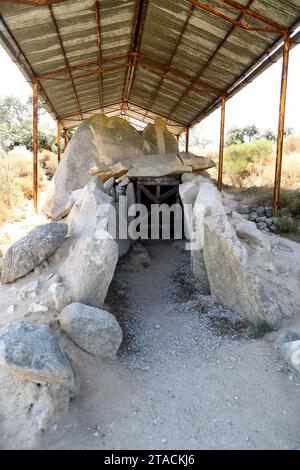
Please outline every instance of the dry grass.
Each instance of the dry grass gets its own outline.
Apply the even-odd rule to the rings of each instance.
[[[42,150],[39,156],[39,161],[41,166],[44,170],[45,174],[49,180],[51,180],[54,174],[58,164],[57,160],[57,156],[54,153],[47,150]]]
[[[13,218],[17,208],[23,205],[26,199],[31,199],[33,195],[32,180],[33,182],[33,174],[32,155],[21,155],[11,152],[8,156],[0,152],[0,224],[1,224]],[[47,180],[43,168],[39,165],[39,172],[38,182],[40,191],[45,191],[47,187]]]

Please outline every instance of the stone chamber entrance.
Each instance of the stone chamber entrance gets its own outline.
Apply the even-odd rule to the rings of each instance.
[[[175,203],[182,207],[179,192],[179,186],[181,181],[179,176],[175,177],[169,176],[171,177],[156,177],[140,178],[135,182],[136,198],[137,204],[142,204],[146,206],[149,213],[148,224],[149,222],[149,230],[148,232],[150,238],[151,236],[151,212],[153,205],[166,205],[171,208]],[[173,211],[171,211],[169,220],[165,220],[165,224],[169,224],[170,239],[174,239],[174,219],[175,215]],[[159,238],[163,238],[162,222],[163,224],[163,214],[160,212],[159,219]],[[182,233],[184,233],[183,221],[182,217]],[[168,231],[167,226],[165,228],[167,233]]]

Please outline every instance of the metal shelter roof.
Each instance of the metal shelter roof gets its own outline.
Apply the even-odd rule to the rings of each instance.
[[[221,98],[224,94],[230,97],[278,58],[282,51],[281,44],[286,34],[293,33],[300,21],[300,0],[205,0],[97,0],[0,0],[0,41],[28,80],[38,79],[40,95],[46,109],[66,128],[77,126],[82,119],[101,111],[110,116],[124,114],[146,122],[152,122],[157,115],[166,118],[170,130],[176,134],[200,121],[219,106]],[[299,37],[299,32],[292,39],[295,44]]]

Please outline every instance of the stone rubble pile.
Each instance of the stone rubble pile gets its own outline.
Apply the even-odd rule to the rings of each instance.
[[[267,207],[261,206],[258,207],[254,206],[250,206],[244,205],[239,209],[239,213],[243,215],[245,219],[249,220],[251,222],[255,222],[256,226],[260,230],[270,231],[275,233],[278,231],[279,219],[278,217],[273,216],[273,211],[271,207]]]

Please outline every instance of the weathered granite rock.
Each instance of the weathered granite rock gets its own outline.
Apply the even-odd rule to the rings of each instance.
[[[300,378],[300,340],[289,342],[282,344],[280,349],[283,357],[289,369],[294,373]]]
[[[55,173],[50,191],[43,209],[43,213],[50,215],[67,202],[72,191],[82,188],[90,181],[91,177],[89,170],[94,166],[108,165],[123,160],[124,158],[135,157],[149,153],[150,149],[142,135],[125,119],[114,117],[109,118],[104,115],[99,114],[85,120],[81,124],[70,141]]]
[[[34,297],[37,293],[39,287],[39,283],[38,280],[37,280],[27,283],[19,289],[18,294],[18,299],[23,299],[29,296]]]
[[[81,191],[81,195],[73,207],[67,219],[68,229],[68,236],[78,237],[84,233],[90,233],[94,232],[99,221],[109,217],[109,213],[112,208],[111,206],[112,202],[112,198],[98,188],[95,178],[87,184]]]
[[[40,430],[45,430],[51,426],[56,424],[67,414],[69,406],[70,396],[68,389],[62,386],[46,385],[42,385],[38,390],[32,401],[31,415],[34,422]]]
[[[72,303],[64,308],[59,316],[59,320],[62,328],[74,342],[81,348],[94,356],[99,356],[112,359],[115,357],[122,340],[122,331],[117,321],[113,315],[106,311],[98,308],[88,306],[81,303]]]
[[[49,327],[45,325],[32,325],[21,322],[16,322],[8,327],[4,335],[0,337],[0,364],[8,366],[14,372],[24,379],[37,383],[63,385],[72,391],[74,388],[74,375],[68,360],[56,341]]]
[[[285,343],[287,343],[300,340],[299,336],[293,331],[288,330],[284,330],[284,331],[280,333],[276,341],[277,344],[281,346],[282,345]]]
[[[127,214],[129,210],[131,206],[132,206],[137,203],[136,202],[134,187],[133,183],[129,183],[126,189],[127,205]],[[128,218],[128,223],[130,223],[130,222],[133,218],[134,217],[130,216]]]
[[[207,180],[207,179],[200,176],[196,176],[194,181],[197,182],[199,189],[198,194],[193,209],[193,216],[192,221],[193,231],[192,236],[193,242],[191,245],[191,253],[192,267],[194,275],[198,281],[198,285],[201,291],[206,294],[210,294],[210,287],[206,269],[203,250],[204,248],[204,222],[205,216],[209,215],[212,213],[223,213],[223,209],[221,196],[215,185]]]
[[[196,200],[198,194],[199,188],[195,183],[191,182],[186,182],[179,185],[179,194],[183,205],[184,204],[189,204],[193,206]]]
[[[185,237],[188,241],[192,239],[192,233],[193,207],[196,200],[199,188],[195,183],[191,182],[186,182],[179,185],[179,193],[183,207],[184,216],[185,232]]]
[[[110,193],[113,188],[115,182],[115,178],[113,177],[109,178],[103,185],[103,189],[105,193],[110,194]]]
[[[251,269],[246,250],[238,239],[234,229],[229,222],[225,214],[220,213],[205,217],[204,222],[204,259],[210,285],[211,293],[215,301],[245,316],[253,323],[264,322],[273,328],[277,328],[281,318],[281,313],[278,304],[272,300],[264,288],[264,283]]]
[[[143,165],[137,165],[130,169],[127,174],[129,178],[152,177],[160,177],[165,176],[178,175],[186,172],[190,172],[193,170],[190,166],[170,164],[166,163],[159,163],[154,166],[151,162]]]
[[[100,229],[97,224],[95,230],[84,232],[70,249],[68,256],[64,263],[60,266],[59,270],[64,280],[64,284],[71,296],[73,302],[80,302],[97,307],[101,307],[104,301],[111,281],[114,273],[118,258],[118,244],[107,231],[102,229],[100,220]]]
[[[191,153],[180,152],[179,155],[184,165],[186,165],[191,166],[193,171],[195,172],[208,170],[208,169],[216,167],[216,163],[211,159],[207,157],[198,156]]]
[[[39,265],[59,247],[63,242],[67,233],[68,228],[66,224],[52,222],[48,224],[41,225],[35,228],[24,237],[11,246],[6,253],[3,263],[2,276],[1,280],[3,284],[12,282],[25,275]]]
[[[28,380],[24,380],[17,375],[12,373],[8,367],[0,367],[0,381],[1,385],[0,402],[1,428],[1,446],[4,448],[13,448],[30,449],[35,448],[40,437],[40,431],[59,423],[63,416],[67,414],[70,397],[69,391],[66,387],[58,385],[47,385],[34,383]]]
[[[272,249],[271,248],[271,244],[267,236],[260,231],[258,229],[255,223],[246,220],[239,214],[233,211],[232,213],[232,217],[231,221],[236,231],[237,236],[241,239],[246,241],[254,245],[260,246],[268,250]]]
[[[152,153],[158,153],[162,154],[167,153],[175,153],[179,151],[177,142],[174,136],[169,132],[167,128],[164,120],[160,118],[156,118],[154,124],[148,124],[145,128],[143,132],[143,137],[150,147]]]
[[[207,274],[205,264],[203,251],[204,237],[204,215],[205,211],[204,207],[196,203],[195,203],[193,211],[193,235],[194,239],[191,245],[191,257],[193,274],[198,281],[198,286],[202,293],[206,294],[210,294],[210,288]]]

